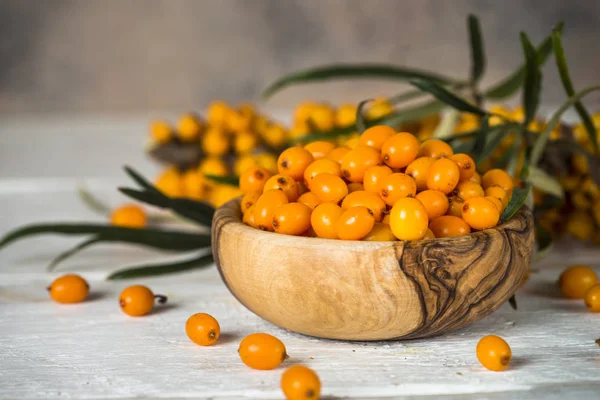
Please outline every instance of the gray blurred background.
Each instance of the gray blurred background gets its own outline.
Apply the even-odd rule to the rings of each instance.
[[[600,33],[600,0],[469,1],[465,0],[106,0],[71,1],[61,0],[0,0],[0,113],[127,113],[200,109],[213,99],[230,101],[257,100],[262,89],[275,78],[298,69],[333,62],[388,62],[430,69],[459,77],[468,75],[469,58],[465,20],[468,13],[476,13],[482,22],[489,66],[483,85],[494,83],[515,68],[523,60],[517,33],[524,28],[537,44],[558,20],[565,20],[564,41],[576,87],[600,82],[600,53],[596,50]],[[403,88],[398,84],[353,81],[318,86],[311,85],[286,90],[268,102],[266,107],[286,107],[304,99],[338,101],[347,100],[355,101],[377,94],[394,94]],[[563,101],[564,94],[558,82],[554,64],[550,61],[546,64],[544,101],[548,104]]]

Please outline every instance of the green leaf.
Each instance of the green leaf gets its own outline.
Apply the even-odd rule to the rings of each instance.
[[[564,192],[562,187],[559,182],[555,178],[551,176],[541,169],[533,165],[529,167],[529,172],[527,177],[527,181],[534,187],[544,192],[552,195],[560,199],[564,199]]]
[[[210,245],[210,235],[197,233],[146,228],[140,229],[97,224],[73,223],[50,223],[48,224],[37,224],[21,227],[5,235],[0,242],[0,249],[13,242],[26,237],[44,234],[73,235],[99,235],[102,241],[113,242],[122,242],[147,246],[165,250],[180,251],[192,250]]]
[[[523,96],[523,106],[525,113],[524,126],[528,125],[530,121],[534,119],[539,105],[542,79],[542,75],[539,63],[538,64],[537,53],[526,34],[522,31],[520,34],[520,38],[524,53],[525,59],[525,70]]]
[[[100,240],[99,237],[94,237],[84,241],[72,248],[60,254],[55,258],[50,263],[47,268],[48,271],[52,271],[56,266],[65,260],[88,247],[92,246],[94,244],[101,242],[101,238]]]
[[[389,97],[388,100],[391,104],[398,104],[407,101],[416,99],[427,95],[428,94],[420,90],[411,90],[406,92],[405,92]]]
[[[517,296],[513,295],[509,298],[508,302],[512,309],[516,311],[517,309],[517,304],[516,297]]]
[[[515,176],[517,169],[518,163],[521,156],[522,135],[516,135],[515,140],[511,148],[508,152],[508,162],[506,166],[506,172],[511,176]]]
[[[471,152],[477,164],[477,160],[483,161],[484,156],[483,154],[486,148],[486,144],[489,140],[490,133],[494,133],[494,135],[501,135],[501,129],[497,128],[490,130],[489,123],[489,115],[482,118],[480,126],[479,133],[474,142]]]
[[[441,120],[433,133],[432,138],[443,139],[453,136],[454,129],[459,118],[460,114],[456,109],[452,109],[443,115]]]
[[[553,115],[548,122],[545,129],[539,136],[533,146],[530,157],[530,165],[534,166],[538,164],[542,156],[543,152],[552,130],[559,122],[563,114],[572,106],[585,96],[593,91],[600,90],[600,85],[592,85],[578,92],[567,100]]]
[[[516,188],[514,189],[510,200],[508,205],[504,210],[501,216],[501,221],[506,222],[512,218],[521,208],[525,204],[531,188],[528,184],[525,188]]]
[[[163,195],[164,197],[164,194],[160,191],[132,168],[128,166],[125,166],[124,168],[127,174],[142,188],[150,192],[152,192]]]
[[[356,129],[360,135],[361,134],[366,130],[366,128],[365,119],[363,113],[363,109],[366,105],[367,104],[375,100],[373,99],[368,99],[360,102],[357,107],[356,114]]]
[[[411,80],[410,84],[422,90],[431,94],[439,100],[444,103],[451,106],[457,110],[478,115],[481,116],[486,115],[486,112],[480,108],[470,103],[454,94],[435,82],[431,81],[417,80]]]
[[[570,75],[561,37],[561,32],[555,29],[552,34],[552,43],[556,62],[563,86],[568,96],[570,97],[574,95],[575,91]],[[600,153],[598,144],[596,128],[590,115],[582,103],[579,101],[573,104],[579,116],[586,129],[587,133],[596,153]]]
[[[92,195],[85,187],[79,186],[77,189],[78,194],[83,203],[90,209],[95,212],[101,215],[106,216],[110,214],[111,210],[107,205],[103,203]]]
[[[171,263],[165,263],[144,265],[126,268],[115,272],[111,274],[107,277],[107,280],[114,280],[138,278],[143,277],[156,276],[186,271],[193,269],[201,268],[209,265],[213,262],[213,258],[212,254],[208,254],[188,260]]]
[[[535,226],[535,236],[537,248],[538,252],[544,251],[548,249],[552,246],[552,242],[553,242],[551,234],[544,228],[541,225],[537,224]]]
[[[268,98],[285,87],[297,84],[316,82],[337,79],[377,79],[398,80],[405,81],[411,79],[425,79],[443,83],[449,83],[456,82],[454,79],[434,73],[411,68],[400,67],[384,64],[337,64],[332,65],[317,67],[293,73],[285,76],[272,83],[263,93],[263,97]]]
[[[208,175],[204,175],[206,178],[214,182],[221,184],[238,187],[239,183],[239,177],[231,176],[224,176]]]
[[[468,24],[469,38],[471,50],[471,81],[473,84],[477,83],[484,74],[486,63],[483,40],[479,21],[475,15],[468,15]]]

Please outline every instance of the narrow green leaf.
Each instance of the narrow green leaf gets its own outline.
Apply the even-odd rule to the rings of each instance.
[[[454,79],[434,73],[411,68],[394,66],[385,64],[338,64],[313,68],[293,73],[285,76],[279,79],[267,87],[263,93],[263,97],[267,98],[286,87],[297,84],[316,82],[335,79],[377,79],[398,80],[405,81],[411,79],[425,79],[443,83],[449,83],[456,82]]]
[[[506,78],[489,89],[484,93],[484,97],[491,100],[499,100],[504,99],[516,93],[523,84],[525,75],[525,66],[520,66],[519,68]],[[549,35],[537,48],[537,55],[538,65],[542,66],[545,63],[552,52],[552,39]],[[559,23],[557,30],[562,30],[563,24]]]
[[[142,188],[150,192],[152,192],[163,195],[163,193],[158,190],[158,189],[145,179],[142,175],[138,173],[132,168],[128,166],[124,166],[124,168],[127,174]]]
[[[432,135],[433,138],[442,139],[448,138],[453,136],[454,129],[460,117],[460,113],[456,109],[452,109],[445,113],[442,117],[439,123],[434,131]]]
[[[539,106],[541,87],[542,75],[539,63],[538,64],[537,53],[526,34],[522,31],[520,34],[520,38],[524,53],[525,59],[525,70],[523,96],[523,106],[525,113],[524,126],[528,125],[530,121],[534,119]]]
[[[439,100],[444,103],[451,106],[457,110],[478,115],[481,116],[486,115],[486,111],[470,103],[454,94],[435,82],[431,81],[417,80],[411,80],[410,84],[422,90],[431,94]]]
[[[398,104],[407,101],[416,99],[427,95],[428,94],[420,90],[411,90],[406,92],[405,92],[389,97],[388,100],[391,104]]]
[[[516,188],[514,189],[510,200],[508,205],[504,210],[501,216],[501,221],[506,222],[512,218],[521,208],[525,203],[531,190],[531,186],[528,185],[524,188]]]
[[[563,114],[572,106],[585,96],[593,91],[600,90],[600,85],[592,85],[578,92],[567,100],[553,115],[548,122],[545,129],[539,136],[533,146],[530,157],[530,165],[534,166],[538,164],[542,156],[543,152],[552,130],[560,120]]]
[[[513,295],[509,298],[508,302],[512,309],[516,311],[517,309],[517,304],[516,297],[517,296]]]
[[[522,135],[516,135],[515,140],[511,148],[508,152],[508,161],[506,167],[506,172],[511,176],[515,176],[520,158],[522,157],[521,151],[522,139]]]
[[[77,191],[80,198],[85,205],[91,210],[101,215],[105,216],[109,215],[111,211],[110,207],[103,203],[98,199],[93,196],[86,188],[82,186],[78,186]]]
[[[552,34],[552,40],[554,53],[557,66],[564,89],[569,97],[573,96],[575,92],[574,86],[571,79],[561,37],[561,32],[555,29]],[[598,144],[596,128],[594,123],[589,113],[582,103],[579,101],[573,104],[588,134],[590,140],[594,147],[596,153],[600,153]]]
[[[471,81],[474,85],[480,80],[484,73],[486,65],[483,40],[479,21],[477,17],[472,14],[468,16],[468,24],[469,38],[471,50]]]
[[[489,140],[489,136],[492,132],[495,135],[501,135],[501,129],[497,128],[490,130],[489,123],[489,118],[490,117],[486,116],[482,118],[479,130],[479,133],[474,142],[471,152],[477,164],[478,160],[480,160],[479,163],[484,158],[483,154],[486,148],[486,144]]]
[[[107,278],[107,280],[114,280],[138,278],[142,277],[157,276],[179,272],[187,271],[193,269],[201,268],[212,264],[213,260],[212,254],[208,254],[188,260],[171,263],[166,263],[143,265],[122,269],[110,274]]]
[[[532,186],[544,192],[554,196],[561,199],[564,199],[564,192],[562,187],[559,182],[555,178],[551,176],[541,169],[537,167],[532,165],[529,169],[527,180]]]
[[[239,183],[239,177],[231,176],[224,176],[208,175],[204,175],[206,178],[214,182],[221,184],[238,187]]]
[[[375,100],[373,99],[368,99],[360,102],[357,107],[356,114],[356,129],[360,135],[361,134],[366,130],[366,125],[364,116],[363,112],[363,108],[369,103]]]
[[[56,266],[65,260],[88,247],[101,241],[98,237],[92,237],[92,238],[84,241],[80,243],[74,247],[60,254],[55,258],[50,263],[47,268],[48,271],[52,271]]]

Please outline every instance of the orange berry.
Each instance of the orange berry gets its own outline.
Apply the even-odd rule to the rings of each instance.
[[[457,196],[466,201],[467,200],[473,197],[481,197],[485,196],[483,188],[478,184],[468,181],[459,182],[459,183],[454,192]]]
[[[385,166],[375,166],[368,168],[365,172],[363,179],[363,183],[364,189],[368,192],[375,193],[379,194],[380,185],[382,178],[392,174],[393,172],[389,167],[384,165]]]
[[[417,194],[416,198],[421,201],[427,211],[428,217],[431,221],[434,218],[439,217],[445,215],[447,211],[449,206],[449,202],[447,196],[439,190],[426,190]]]
[[[255,204],[262,194],[261,192],[247,192],[242,199],[241,204],[241,209],[242,213],[246,213],[247,210]]]
[[[304,204],[313,210],[321,203],[317,195],[311,192],[307,192],[303,194],[298,198],[298,202]]]
[[[207,188],[208,186],[205,177],[196,170],[198,169],[191,169],[184,173],[182,177],[183,194],[186,197],[197,201],[204,200],[207,193]]]
[[[310,190],[317,195],[321,202],[330,202],[337,203],[343,199],[348,193],[348,187],[341,177],[330,174],[325,173],[315,176],[310,183]]]
[[[298,191],[299,189],[299,195],[305,194],[305,193],[309,192],[309,190],[308,186],[304,184],[305,183],[301,181],[297,181]]]
[[[381,149],[381,153],[383,158],[384,163],[392,168],[403,168],[407,166],[416,159],[419,152],[419,147],[420,145],[418,139],[413,135],[407,132],[400,132],[386,140]]]
[[[390,226],[395,236],[400,240],[418,240],[424,238],[427,233],[429,220],[428,221],[427,211],[422,203],[418,199],[410,197],[406,197],[398,200],[393,207],[390,214]]]
[[[285,346],[279,339],[271,335],[264,333],[254,333],[247,336],[242,340],[238,349],[239,356],[244,363],[251,368],[259,370],[271,370],[277,367],[288,357]]]
[[[335,149],[335,145],[333,143],[325,141],[315,141],[305,145],[304,148],[310,152],[314,159],[314,160],[318,160],[326,157],[329,153]]]
[[[491,201],[496,207],[499,211],[501,215],[503,211],[504,210],[504,206],[502,202],[502,201],[495,197],[491,196],[485,196],[485,198]]]
[[[352,207],[344,211],[336,223],[336,233],[339,238],[343,240],[359,240],[367,236],[374,226],[375,221],[374,217],[366,207],[362,206],[355,206],[357,207]]]
[[[445,215],[432,219],[429,225],[429,229],[432,231],[436,238],[452,237],[466,235],[471,232],[470,226],[461,218],[454,216],[448,215]]]
[[[379,165],[381,161],[381,156],[378,150],[372,147],[359,145],[344,156],[341,163],[343,177],[351,182],[362,182],[363,180],[365,171],[370,167]]]
[[[367,241],[395,241],[396,239],[389,225],[379,222],[375,222],[375,223],[372,229],[362,240]]]
[[[585,304],[588,309],[593,312],[600,312],[600,284],[596,284],[590,288],[586,293],[584,299]]]
[[[467,181],[473,176],[476,171],[476,166],[474,161],[469,155],[462,153],[458,153],[460,154],[455,154],[450,157],[458,166],[460,171],[460,181]]]
[[[339,164],[341,164],[343,158],[350,150],[349,148],[345,147],[338,147],[331,151],[326,157],[330,159],[337,162]]]
[[[155,300],[156,298],[160,304],[164,304],[167,300],[167,297],[162,295],[155,295],[150,289],[145,286],[139,285],[134,285],[124,289],[119,296],[119,305],[122,311],[128,315],[136,317],[146,315],[153,309]]]
[[[273,231],[273,216],[275,211],[280,205],[287,204],[289,201],[284,192],[280,190],[270,190],[263,193],[253,207],[254,220],[259,229],[264,230]]]
[[[304,204],[296,202],[292,202],[287,204],[284,204],[275,209],[272,223],[274,230],[278,233],[297,236],[302,234],[310,228],[311,224],[311,217],[312,209]]]
[[[431,240],[436,238],[435,235],[431,229],[427,229],[427,231],[423,239],[426,240]]]
[[[490,196],[499,199],[502,203],[505,208],[508,204],[510,200],[510,196],[506,190],[505,190],[501,187],[497,185],[493,185],[484,190],[485,196]]]
[[[580,299],[585,297],[586,293],[590,288],[598,283],[598,278],[594,270],[586,266],[580,265],[568,267],[560,276],[559,281],[560,290],[565,297],[576,299]]]
[[[202,150],[207,154],[211,156],[221,156],[229,152],[230,146],[230,142],[229,138],[225,132],[220,128],[211,127],[206,131],[202,137],[201,142]]]
[[[135,228],[144,228],[147,224],[147,219],[146,214],[143,209],[139,206],[133,204],[119,207],[113,211],[110,218],[112,225],[124,227]]]
[[[348,194],[343,200],[341,206],[344,211],[352,207],[365,206],[374,217],[376,222],[381,222],[386,212],[386,205],[382,199],[376,194],[364,191],[356,191]]]
[[[513,181],[509,174],[503,170],[499,169],[493,169],[486,172],[482,177],[482,182],[481,184],[484,189],[487,189],[492,186],[497,185],[501,187],[508,193],[511,194],[514,186]]]
[[[427,189],[427,178],[431,167],[436,160],[431,157],[419,157],[409,164],[404,172],[415,180],[417,186],[417,190],[422,191]]]
[[[280,386],[287,400],[319,400],[321,388],[321,383],[316,373],[311,369],[301,365],[296,365],[287,369],[282,375]]]
[[[354,183],[348,183],[348,192],[349,194],[357,191],[364,191],[364,185],[361,183],[356,183],[352,182]]]
[[[379,194],[383,200],[387,205],[392,206],[401,198],[414,196],[416,193],[416,184],[413,178],[403,173],[394,173],[382,178],[379,186],[380,188]]]
[[[306,186],[310,186],[310,181],[317,175],[321,173],[327,173],[341,177],[341,168],[340,164],[330,159],[326,158],[322,158],[315,161],[308,166],[304,172],[304,182]]]
[[[47,289],[51,298],[56,302],[65,304],[78,303],[83,301],[87,298],[89,291],[89,285],[83,278],[75,274],[66,274],[54,280],[52,283]]]
[[[483,197],[474,197],[465,201],[462,208],[462,217],[471,228],[478,230],[482,230],[491,228],[497,225],[500,217],[500,213],[496,206],[490,200]]]
[[[244,193],[255,192],[262,192],[266,182],[272,175],[269,171],[264,168],[256,166],[253,166],[242,173],[239,179],[239,184],[240,188]]]
[[[149,130],[151,138],[155,141],[159,143],[166,143],[170,141],[172,137],[173,130],[169,123],[165,121],[160,120],[150,122]]]
[[[254,205],[253,205],[247,209],[243,214],[243,220],[242,218],[243,223],[253,228],[258,229],[258,226],[255,220],[254,213]]]
[[[482,181],[481,177],[477,171],[475,171],[473,175],[469,180],[470,181],[474,182],[481,185]]]
[[[377,125],[379,126],[374,126],[365,130],[360,137],[359,142],[360,145],[369,146],[381,150],[382,146],[388,139],[396,134],[396,131],[392,128],[388,126],[384,125]]]
[[[183,194],[183,185],[181,173],[177,169],[173,168],[168,168],[156,179],[155,183],[155,187],[164,194],[169,197],[181,197]]]
[[[293,202],[297,200],[299,196],[299,189],[298,185],[295,180],[288,176],[278,175],[274,175],[266,182],[263,189],[263,193],[272,190],[282,190],[286,195],[289,201]]]
[[[188,318],[185,328],[187,336],[195,343],[202,346],[210,346],[216,343],[220,336],[220,326],[217,320],[209,314],[203,313],[196,313]]]
[[[436,160],[431,166],[427,178],[427,189],[439,190],[446,194],[448,194],[452,192],[458,184],[460,176],[459,168],[455,162],[448,158],[443,158]]]
[[[464,204],[464,200],[456,196],[452,196],[450,197],[449,198],[449,207],[447,211],[447,215],[450,215],[462,218],[462,208]]]
[[[185,142],[192,142],[197,140],[203,128],[202,120],[198,116],[193,113],[186,113],[179,118],[177,125],[177,135],[179,139]]]
[[[389,211],[384,217],[382,221],[382,223],[389,225],[390,223],[390,216]]]
[[[283,151],[278,158],[278,170],[280,174],[292,177],[295,180],[302,180],[305,169],[314,161],[312,154],[304,148],[300,147],[292,147]]]
[[[511,350],[508,344],[500,337],[493,335],[489,335],[482,338],[477,344],[476,351],[477,358],[484,367],[492,371],[503,371],[510,363],[512,356]]]
[[[319,238],[337,239],[336,226],[337,221],[339,220],[342,214],[342,209],[337,204],[331,203],[321,203],[313,211],[311,215],[311,226]]]
[[[439,158],[443,156],[450,157],[454,155],[454,153],[450,145],[443,141],[438,139],[430,139],[423,142],[420,147],[419,157],[426,157]]]

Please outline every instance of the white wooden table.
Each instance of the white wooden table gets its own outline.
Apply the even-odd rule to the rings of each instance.
[[[166,255],[124,246],[97,246],[65,263],[59,270],[80,272],[92,285],[90,300],[78,305],[61,306],[49,300],[45,287],[58,273],[45,273],[47,261],[79,240],[47,236],[20,242],[0,252],[0,399],[173,399],[196,398],[231,399],[247,398],[270,399],[283,398],[278,386],[282,368],[272,371],[254,371],[242,364],[237,355],[238,342],[247,334],[258,331],[270,332],[284,341],[291,357],[285,364],[304,363],[316,370],[322,379],[324,398],[409,398],[496,399],[502,398],[585,399],[600,398],[600,349],[593,341],[600,337],[600,315],[588,313],[581,301],[563,300],[553,284],[566,263],[599,263],[598,252],[568,248],[552,255],[534,267],[540,270],[517,295],[519,310],[515,312],[507,305],[478,323],[447,336],[422,340],[368,343],[320,340],[284,331],[264,321],[242,307],[224,287],[214,267],[168,277],[112,282],[103,281],[108,272],[119,267],[157,259]],[[0,235],[25,222],[63,220],[99,220],[77,198],[75,188],[83,180],[93,192],[114,205],[123,200],[113,188],[128,181],[118,168],[126,162],[151,175],[157,169],[140,154],[146,120],[54,120],[48,121],[4,121],[0,127]],[[149,316],[135,319],[125,316],[118,308],[117,297],[122,288],[135,282],[144,284],[170,297],[168,305]],[[514,357],[510,369],[501,373],[489,372],[479,365],[474,352],[477,341],[486,334],[499,334],[511,345]],[[219,319],[223,334],[217,346],[206,348],[196,346],[185,336],[184,325],[187,317],[196,312],[207,312]]]

